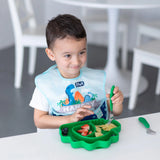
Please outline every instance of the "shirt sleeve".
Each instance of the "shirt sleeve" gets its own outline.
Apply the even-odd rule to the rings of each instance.
[[[49,106],[48,102],[42,93],[36,88],[35,89],[33,93],[32,98],[29,105],[30,106],[33,108],[44,111],[49,112]]]

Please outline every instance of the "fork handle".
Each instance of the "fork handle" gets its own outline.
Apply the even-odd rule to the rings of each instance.
[[[139,117],[138,119],[146,128],[150,128],[150,126],[146,119],[142,117]]]

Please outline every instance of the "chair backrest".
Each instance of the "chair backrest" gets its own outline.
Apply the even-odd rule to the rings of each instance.
[[[8,0],[8,3],[11,17],[14,33],[14,35],[16,39],[21,37],[23,33],[23,29],[29,27],[29,28],[33,28],[36,27],[36,22],[33,7],[32,9],[32,4],[31,0]]]

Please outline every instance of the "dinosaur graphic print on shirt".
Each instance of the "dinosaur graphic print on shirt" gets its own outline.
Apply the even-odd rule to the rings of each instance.
[[[108,117],[108,109],[106,101],[105,90],[105,75],[104,71],[90,69],[85,67],[81,69],[80,74],[78,77],[71,79],[66,79],[62,77],[57,67],[53,66],[48,69],[48,70],[37,76],[36,75],[35,82],[36,86],[42,93],[47,100],[49,105],[49,114],[52,115],[57,116],[68,115],[72,114],[79,108],[85,105],[89,105],[93,108],[90,109],[93,110],[95,114],[90,116],[89,119],[96,118],[103,118],[107,119]]]
[[[82,94],[74,88],[77,88],[77,85],[75,85],[71,84],[66,87],[65,92],[68,97],[68,98],[64,100],[60,100],[57,104],[58,105],[61,107],[60,111],[63,112],[75,112],[76,110],[84,105],[88,105],[92,106],[91,110],[96,111],[97,109],[97,114],[92,115],[84,118],[86,119],[84,120],[90,119],[101,118],[105,118],[106,120],[106,116],[105,103],[102,103],[100,107],[100,102],[96,101],[96,99],[98,96],[98,95],[88,91],[87,93],[85,92]],[[85,85],[86,84],[83,81],[79,82],[75,82],[84,85],[78,85],[78,87],[81,87]],[[99,106],[99,110],[98,108]]]

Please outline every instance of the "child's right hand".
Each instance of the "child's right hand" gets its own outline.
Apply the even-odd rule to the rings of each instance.
[[[73,122],[76,122],[82,119],[87,116],[94,114],[94,112],[88,109],[92,108],[90,107],[92,106],[85,105],[77,109],[75,113],[71,115],[70,119],[71,118],[70,120]]]

